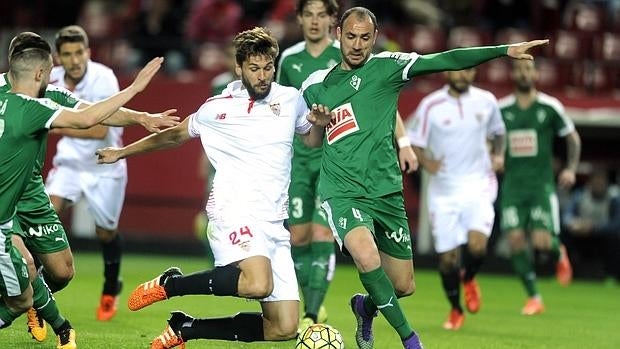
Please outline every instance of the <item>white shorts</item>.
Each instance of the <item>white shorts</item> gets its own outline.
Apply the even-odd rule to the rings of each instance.
[[[291,253],[290,240],[290,233],[283,227],[283,221],[272,222],[256,221],[245,221],[240,220],[236,222],[210,221],[207,230],[207,236],[214,256],[215,266],[223,266],[255,256],[264,256],[270,259],[273,276],[273,291],[270,296],[260,300],[264,302],[290,300],[299,300],[298,286]]]
[[[95,173],[80,171],[63,166],[55,167],[50,171],[46,181],[46,189],[49,195],[58,196],[75,203],[83,196],[87,202],[91,213],[97,226],[109,230],[114,230],[117,228],[125,196],[125,190],[127,182],[127,176],[117,177],[108,177]]]
[[[454,249],[468,241],[468,231],[478,231],[489,237],[492,231],[495,213],[493,204],[497,195],[497,181],[493,175],[493,180],[486,180],[478,185],[470,183],[467,184],[467,189],[450,195],[444,192],[439,194],[429,185],[428,201],[431,229],[434,240],[434,245],[436,253],[443,253]]]

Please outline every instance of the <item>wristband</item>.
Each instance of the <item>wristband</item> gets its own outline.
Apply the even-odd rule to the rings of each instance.
[[[397,139],[397,142],[399,149],[406,147],[411,146],[411,144],[410,140],[408,136],[402,136]]]

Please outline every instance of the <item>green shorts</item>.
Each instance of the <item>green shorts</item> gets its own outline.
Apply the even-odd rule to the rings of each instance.
[[[501,213],[501,227],[502,231],[507,232],[515,229],[519,229],[527,231],[538,230],[545,230],[551,233],[559,234],[560,230],[559,205],[558,199],[556,193],[552,190],[543,190],[527,193],[503,190],[500,203]]]
[[[348,254],[343,244],[346,234],[354,228],[362,226],[367,227],[374,236],[378,250],[398,259],[413,259],[411,238],[404,206],[403,194],[399,192],[377,198],[331,198],[323,202],[322,206],[327,214],[329,224],[332,230],[337,233],[335,237],[343,253]]]
[[[45,190],[42,179],[35,181],[31,181],[28,185],[17,205],[17,212],[14,221],[15,226],[14,232],[22,237],[27,248],[34,254],[48,254],[64,250],[69,248],[69,243],[64,229],[55,211]]]
[[[25,259],[12,243],[11,239],[12,229],[7,222],[0,229],[0,297],[20,296],[26,289],[29,283],[29,277],[27,264]]]
[[[291,180],[289,191],[289,217],[288,221],[289,225],[305,224],[310,222],[320,224],[329,228],[325,214],[320,205],[320,199],[318,196],[317,188],[320,169],[320,159],[308,159],[301,157],[293,157],[292,163]]]

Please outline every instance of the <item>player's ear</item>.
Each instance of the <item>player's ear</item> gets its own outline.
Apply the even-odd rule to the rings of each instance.
[[[91,56],[91,50],[90,48],[86,48],[85,50],[85,54],[86,54],[88,60],[90,60]]]
[[[243,76],[242,75],[242,69],[240,65],[236,64],[235,67],[235,74],[239,77]]]
[[[336,34],[337,38],[341,41],[341,37],[342,31],[340,26],[337,26],[336,30]]]

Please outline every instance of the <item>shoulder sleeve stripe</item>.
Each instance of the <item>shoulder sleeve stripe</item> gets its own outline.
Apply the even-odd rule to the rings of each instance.
[[[544,93],[540,92],[538,94],[538,99],[540,102],[549,106],[555,111],[562,120],[565,126],[557,132],[559,136],[564,137],[574,131],[575,127],[573,121],[566,115],[564,107],[558,99]]]
[[[516,101],[516,99],[514,95],[512,94],[509,95],[504,97],[498,100],[498,104],[500,108],[504,108],[515,103]]]
[[[64,108],[57,109],[54,113],[48,120],[45,124],[45,127],[48,129],[50,129],[51,125],[56,118],[60,115],[63,109]]]
[[[302,84],[301,91],[305,90],[310,86],[315,84],[320,83],[324,80],[330,71],[332,69],[324,69],[316,71],[309,76]]]

